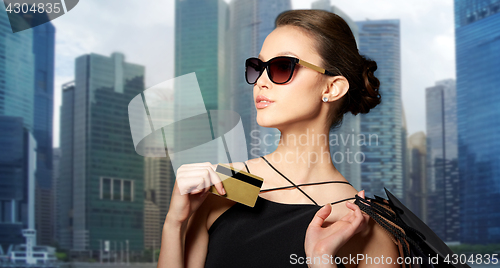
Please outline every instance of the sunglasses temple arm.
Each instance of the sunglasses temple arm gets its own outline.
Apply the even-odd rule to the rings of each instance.
[[[317,71],[324,74],[329,75],[336,75],[322,68],[307,62],[299,59],[299,61],[298,63],[305,66]]]

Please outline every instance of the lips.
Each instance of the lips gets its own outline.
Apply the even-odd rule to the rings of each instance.
[[[265,108],[275,102],[271,100],[270,99],[263,95],[258,95],[256,99],[256,107],[259,109]]]

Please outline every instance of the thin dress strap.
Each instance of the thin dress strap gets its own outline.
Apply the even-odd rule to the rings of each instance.
[[[270,166],[272,168],[283,177],[294,186],[311,200],[315,205],[319,206],[315,201],[314,199],[313,199],[308,195],[301,189],[295,184],[280,172],[269,163],[264,157],[265,156],[261,156]]]
[[[246,163],[244,162],[243,162],[248,172],[249,174],[250,172]]]
[[[334,183],[343,183],[348,184],[352,186],[349,182],[343,181],[327,181],[323,182],[317,182],[311,183],[297,184],[297,186],[302,186],[315,185],[319,184]],[[262,190],[260,191],[263,192],[274,190],[284,189],[296,187],[294,186],[285,186],[283,187],[272,188],[268,189]]]
[[[289,186],[273,188],[262,190],[259,192],[265,192],[273,190],[285,189],[294,187],[301,191],[303,193],[317,205],[318,205],[315,201],[299,188],[298,186],[302,186],[313,185],[331,183],[343,183],[348,184],[352,186],[349,182],[345,181],[330,181],[320,182],[308,183],[300,184],[296,185],[287,178],[273,167],[263,156],[261,157],[277,172],[291,183],[293,184],[293,186]],[[334,204],[353,199],[355,199],[355,197],[351,197],[353,198],[348,198],[333,202],[329,204]],[[244,163],[248,172],[249,174],[250,172],[245,162]]]

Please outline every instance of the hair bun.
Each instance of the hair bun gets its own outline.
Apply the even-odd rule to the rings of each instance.
[[[377,69],[377,63],[374,61],[363,56],[361,56],[362,62],[362,78],[364,82],[364,86],[359,89],[357,96],[352,96],[355,100],[359,100],[361,102],[355,103],[351,106],[349,110],[352,114],[356,115],[359,113],[367,113],[373,108],[380,104],[381,100],[381,96],[379,92],[380,82],[375,76],[374,73]]]

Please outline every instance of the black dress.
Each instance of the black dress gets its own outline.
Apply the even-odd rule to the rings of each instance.
[[[307,267],[304,246],[305,236],[307,228],[316,213],[321,207],[311,198],[297,186],[310,185],[306,184],[296,185],[273,167],[266,159],[262,157],[270,166],[288,180],[293,186],[261,190],[261,192],[292,187],[296,187],[308,197],[315,204],[288,204],[271,201],[259,196],[253,208],[239,203],[234,204],[217,218],[208,231],[209,235],[208,249],[205,267]],[[334,183],[347,183],[342,181],[330,181],[311,184]],[[355,197],[333,202],[332,204],[352,199]],[[346,267],[340,263],[338,267]],[[246,169],[250,173],[248,168],[245,162]]]

